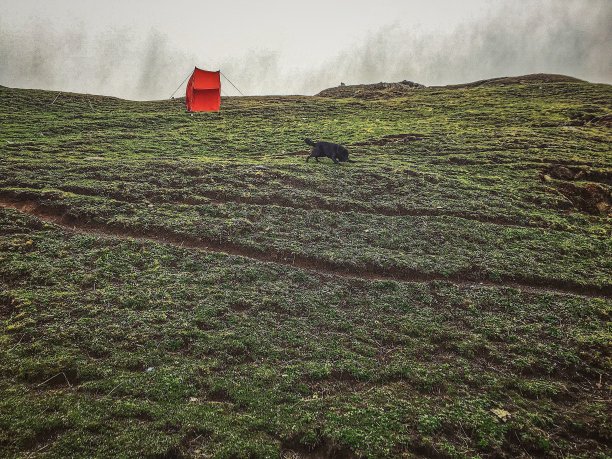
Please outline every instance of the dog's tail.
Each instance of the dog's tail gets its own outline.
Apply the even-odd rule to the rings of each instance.
[[[308,138],[304,139],[304,142],[309,145],[314,147],[316,144],[315,142]]]

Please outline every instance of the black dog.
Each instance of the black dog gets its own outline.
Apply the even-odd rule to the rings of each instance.
[[[338,144],[327,142],[314,142],[308,138],[304,139],[305,143],[313,147],[313,148],[309,156],[307,157],[306,162],[313,156],[318,161],[320,157],[328,157],[336,163],[348,161],[349,151],[343,146]]]

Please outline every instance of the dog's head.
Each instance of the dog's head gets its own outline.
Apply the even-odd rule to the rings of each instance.
[[[343,148],[340,148],[336,156],[339,162],[344,162],[348,161],[349,153],[347,149]]]

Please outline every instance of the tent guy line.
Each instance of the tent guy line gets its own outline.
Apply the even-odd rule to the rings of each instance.
[[[221,72],[220,71],[222,77],[224,78],[239,92],[243,97],[244,95],[240,89],[234,85],[234,83],[230,80],[229,79],[226,75]]]
[[[194,72],[190,71],[185,78],[171,95],[170,98],[171,99],[173,98],[176,93],[183,85],[191,75]]]

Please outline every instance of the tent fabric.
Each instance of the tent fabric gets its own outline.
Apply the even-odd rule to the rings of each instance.
[[[221,93],[220,71],[213,72],[200,69],[196,67],[193,72],[188,82],[186,92],[186,102],[187,110],[191,112],[208,111],[219,111],[221,100]]]

